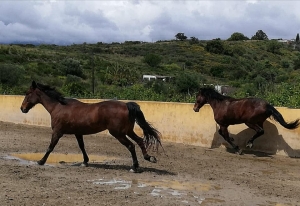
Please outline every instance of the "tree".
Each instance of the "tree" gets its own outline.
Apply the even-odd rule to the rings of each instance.
[[[236,41],[249,40],[249,38],[243,34],[238,32],[236,32],[232,34],[230,38],[226,39],[229,41]]]
[[[296,38],[296,40],[295,40],[298,45],[299,41],[299,33],[297,33]]]
[[[252,36],[251,40],[268,40],[268,36],[266,35],[267,34],[262,31],[263,30],[258,30],[254,36]]]
[[[175,38],[178,40],[182,40],[180,41],[187,39],[187,36],[184,35],[184,33],[177,33],[175,36]]]

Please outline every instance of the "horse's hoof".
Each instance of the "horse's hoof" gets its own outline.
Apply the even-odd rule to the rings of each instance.
[[[88,163],[86,162],[84,162],[79,166],[84,167],[88,167]]]
[[[130,169],[130,172],[135,173],[142,173],[142,170],[140,168],[136,168],[134,169]]]
[[[157,163],[157,159],[153,156],[151,156],[149,160],[149,161],[153,163]]]
[[[253,143],[249,142],[248,142],[246,146],[248,148],[252,148],[253,147]]]
[[[36,164],[40,165],[44,165],[46,163],[44,161],[40,160],[36,162],[38,163]]]
[[[243,150],[242,149],[238,149],[236,152],[236,154],[241,155],[243,154]]]

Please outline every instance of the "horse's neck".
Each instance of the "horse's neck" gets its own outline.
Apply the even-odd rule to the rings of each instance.
[[[219,101],[215,99],[211,99],[213,100],[209,100],[208,103],[212,108],[213,110],[217,108],[222,104],[223,104],[224,101]]]
[[[40,102],[49,113],[51,114],[52,112],[59,103],[58,101],[52,99],[45,94],[44,94],[42,95],[41,96],[41,102]]]

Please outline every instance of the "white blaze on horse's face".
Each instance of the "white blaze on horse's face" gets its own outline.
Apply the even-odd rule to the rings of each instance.
[[[201,95],[201,91],[197,94],[196,98],[196,102],[195,102],[193,110],[196,112],[199,112],[200,108],[206,103],[206,99],[205,97]]]

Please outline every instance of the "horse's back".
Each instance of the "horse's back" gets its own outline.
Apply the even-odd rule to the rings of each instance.
[[[225,101],[216,108],[214,110],[216,122],[231,124],[250,123],[259,121],[262,122],[271,115],[267,112],[267,108],[268,102],[263,99],[257,98],[244,98],[240,99],[232,99],[229,101]]]
[[[92,103],[87,103],[80,101],[76,99],[67,99],[67,106],[66,104],[67,108],[69,106],[71,110],[73,106],[74,107],[77,109],[84,109],[82,110],[93,108],[99,108],[104,109],[115,108],[127,108],[126,105],[126,103],[120,101],[114,100],[109,100]]]
[[[106,100],[108,101],[103,101],[95,103],[93,103],[73,102],[73,105],[70,105],[72,109],[75,113],[79,113],[81,112],[85,113],[83,115],[87,116],[89,118],[93,116],[97,116],[99,118],[106,119],[106,121],[110,118],[114,117],[119,118],[123,115],[128,115],[128,110],[126,104],[126,103],[120,101],[114,100]]]
[[[269,103],[265,100],[260,98],[249,97],[251,98],[232,99],[228,105],[228,106],[233,107],[233,109],[249,110],[257,108],[261,108],[265,109],[268,104]]]
[[[103,101],[95,103],[84,103],[80,101],[76,100],[68,100],[68,105],[61,105],[61,108],[57,109],[57,114],[51,115],[52,119],[52,127],[54,126],[61,127],[64,132],[71,134],[75,133],[86,134],[91,134],[100,132],[106,129],[114,128],[119,129],[123,129],[119,127],[124,127],[130,123],[126,103],[119,101],[113,100]]]

